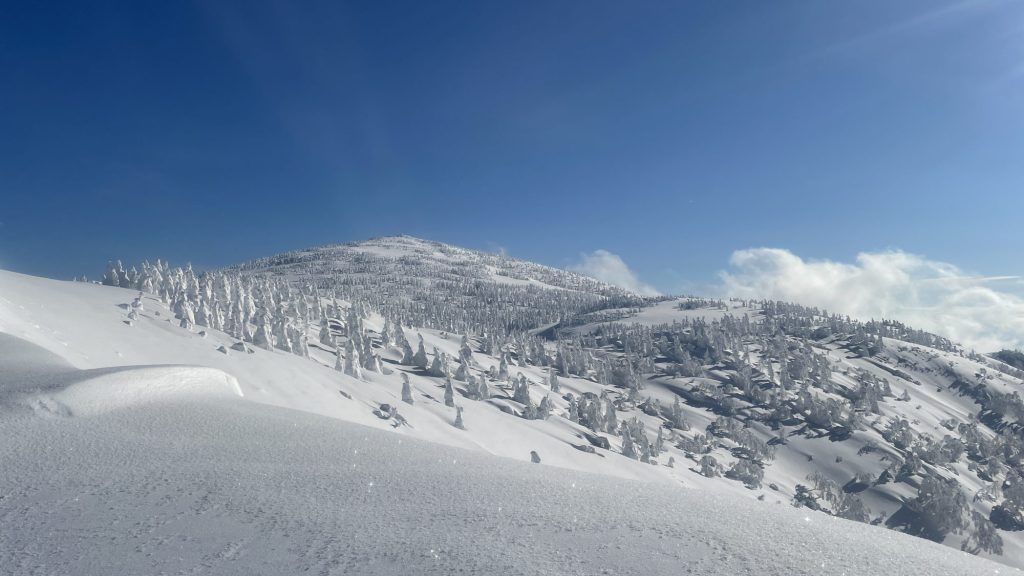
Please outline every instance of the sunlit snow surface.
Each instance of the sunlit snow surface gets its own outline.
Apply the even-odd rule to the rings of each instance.
[[[75,379],[63,370],[62,387],[31,393],[24,383],[49,379],[56,370],[40,361],[31,372],[19,371],[19,386],[4,378],[5,403],[0,419],[0,566],[9,574],[601,574],[995,574],[1012,570],[920,539],[778,505],[743,502],[705,491],[689,490],[534,465],[419,441],[320,416],[248,402],[234,394],[224,375],[210,370],[181,389],[128,395],[133,401],[123,402],[129,373],[138,392],[148,389],[155,374],[148,369]],[[23,347],[4,337],[4,358]],[[108,410],[95,410],[109,395],[114,405]]]
[[[571,447],[575,429],[561,418],[530,423],[478,402],[465,402],[469,433],[452,428],[450,410],[426,397],[440,397],[433,381],[414,378],[418,404],[400,408],[413,426],[396,429],[371,414],[378,402],[398,403],[397,375],[368,375],[369,382],[358,382],[314,361],[278,352],[220,353],[216,347],[231,340],[213,331],[205,338],[177,327],[155,301],[132,327],[117,305],[134,297],[130,291],[92,285],[55,282],[0,271],[0,574],[855,574],[1005,574],[1017,571],[931,542],[789,506],[785,497],[756,502],[739,483],[704,479],[684,467],[647,466],[615,455],[587,454]],[[431,344],[454,349],[458,342],[423,333]],[[528,463],[531,448],[542,454],[541,465]],[[681,485],[716,488],[712,490],[682,490]],[[567,389],[586,384],[566,378]]]

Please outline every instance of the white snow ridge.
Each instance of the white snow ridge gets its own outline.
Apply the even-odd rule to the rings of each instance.
[[[130,270],[113,263],[101,284],[56,281],[0,271],[0,574],[397,574],[848,574],[1012,574],[1024,563],[1021,538],[1020,431],[1020,370],[898,323],[856,323],[816,310],[771,302],[642,297],[571,272],[402,236],[291,253],[203,275],[161,263]]]

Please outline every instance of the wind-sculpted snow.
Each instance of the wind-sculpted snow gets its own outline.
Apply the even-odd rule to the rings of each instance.
[[[7,334],[0,333],[0,352],[6,357],[0,371],[0,409],[25,408],[66,417],[88,415],[120,408],[152,403],[173,401],[185,397],[208,399],[243,395],[235,378],[217,369],[191,366],[126,366],[81,370],[76,370],[58,356],[40,347]]]
[[[0,413],[0,565],[6,575],[198,574],[237,575],[318,574],[643,574],[770,575],[817,574],[985,575],[1011,573],[1011,569],[922,540],[781,505],[737,500],[705,491],[693,491],[529,464],[432,444],[306,413],[253,403],[236,396],[180,396],[164,402],[119,403],[115,408],[74,418],[53,418],[33,413]],[[107,390],[97,386],[87,391],[98,404],[108,399]],[[137,384],[146,387],[154,373],[141,370]],[[219,386],[218,376],[210,373],[210,387]]]

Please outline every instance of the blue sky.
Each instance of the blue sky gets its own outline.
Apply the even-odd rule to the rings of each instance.
[[[857,253],[899,249],[985,276],[1024,274],[1024,5],[1010,1],[928,2],[805,2],[316,2],[6,3],[0,10],[0,267],[56,277],[100,273],[106,260],[156,258],[214,266],[310,245],[406,233],[569,267],[599,248],[620,256],[643,281],[664,292],[693,291],[714,283],[736,250],[777,246],[809,260],[855,261]]]

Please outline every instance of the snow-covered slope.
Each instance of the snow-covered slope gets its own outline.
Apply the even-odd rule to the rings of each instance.
[[[0,564],[5,574],[420,574],[890,574],[1002,574],[1008,568],[921,540],[775,504],[742,502],[707,491],[682,491],[670,486],[625,480],[514,461],[412,439],[304,412],[267,406],[240,398],[233,379],[217,370],[179,367],[78,372],[60,355],[8,334],[0,337]],[[121,340],[102,325],[93,327],[95,339]],[[5,329],[13,319],[7,300],[4,311]],[[175,373],[183,385],[168,385]]]
[[[56,354],[73,368],[103,372],[135,365],[173,392],[175,374],[193,383],[207,377],[193,368],[148,368],[158,363],[216,369],[225,390],[253,402],[365,425],[397,435],[529,463],[534,452],[543,465],[679,489],[693,488],[785,509],[799,504],[809,519],[831,514],[884,525],[1019,566],[1024,565],[1018,515],[1024,500],[1013,476],[1020,470],[1022,401],[1020,374],[989,358],[970,355],[948,341],[893,323],[860,324],[816,310],[778,303],[639,298],[592,292],[547,278],[520,291],[492,275],[485,255],[441,245],[432,253],[425,242],[404,237],[359,243],[301,258],[301,263],[256,267],[243,274],[196,275],[191,271],[149,266],[140,273],[108,270],[113,283],[143,288],[146,292],[80,283],[65,283],[0,272],[0,330]],[[116,395],[123,405],[138,399],[137,390],[123,380]],[[68,403],[49,394],[41,405],[60,415]],[[449,253],[466,273],[450,273]],[[349,275],[361,289],[346,292]],[[345,274],[316,270],[341,265]],[[446,326],[472,327],[454,334]],[[10,356],[33,358],[30,350]]]
[[[443,380],[411,367],[398,366],[394,352],[384,352],[388,374],[364,371],[362,381],[335,370],[335,353],[316,342],[311,347],[310,358],[250,346],[243,353],[231,348],[238,341],[213,329],[191,331],[180,328],[167,306],[154,297],[143,297],[144,308],[135,322],[126,320],[125,308],[135,299],[137,292],[92,284],[60,282],[0,271],[0,330],[54,352],[78,368],[87,369],[156,364],[179,364],[216,368],[234,377],[247,400],[315,413],[433,441],[528,461],[532,450],[540,453],[547,464],[625,477],[672,481],[673,471],[642,466],[621,466],[620,459],[585,453],[575,447],[587,444],[582,426],[559,419],[531,422],[500,410],[513,408],[508,394],[495,382],[492,402],[460,401],[468,431],[453,428],[455,410],[443,404]],[[435,331],[421,330],[428,350],[437,349],[455,356],[460,342]],[[416,401],[412,406],[402,402],[399,375],[404,372],[409,376]],[[374,414],[382,403],[397,407],[406,425]],[[516,368],[540,383],[546,373],[535,367]],[[565,379],[566,390],[594,385],[584,380]],[[476,352],[480,366],[489,366],[499,361]],[[373,319],[366,321],[371,330],[381,328]]]
[[[489,253],[404,235],[375,238],[363,241],[309,248],[258,259],[233,267],[251,273],[259,272],[296,277],[332,278],[338,275],[343,282],[358,284],[362,276],[379,285],[383,276],[388,282],[394,275],[403,274],[438,283],[455,279],[471,279],[513,286],[535,286],[540,288],[570,290],[600,295],[620,294],[624,291],[584,275],[514,258],[498,253]]]
[[[408,236],[395,236],[293,251],[244,263],[230,269],[244,274],[284,278],[304,285],[310,284],[347,300],[365,302],[379,312],[400,316],[407,325],[463,332],[468,330],[509,331],[529,329],[581,313],[612,306],[625,306],[640,300],[636,295],[583,275],[498,254],[478,251]]]

